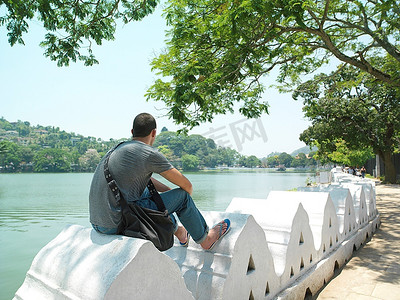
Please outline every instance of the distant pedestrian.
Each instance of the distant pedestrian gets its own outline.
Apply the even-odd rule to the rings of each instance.
[[[364,178],[365,178],[366,170],[364,166],[363,166],[360,171],[361,173],[361,177]]]

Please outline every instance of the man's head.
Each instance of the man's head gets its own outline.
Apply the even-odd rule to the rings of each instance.
[[[156,122],[154,118],[151,114],[146,113],[142,113],[138,115],[134,119],[133,123],[133,127],[131,131],[134,139],[139,139],[145,138],[151,136],[153,140],[152,142],[154,142],[156,131]]]

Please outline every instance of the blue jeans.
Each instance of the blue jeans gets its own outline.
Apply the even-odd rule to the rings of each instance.
[[[116,234],[117,234],[117,228],[107,228],[93,224],[92,225],[92,226],[97,232],[105,234],[111,234],[109,235]]]
[[[173,213],[176,213],[180,221],[189,233],[195,242],[200,244],[204,241],[208,234],[209,229],[203,217],[189,194],[181,188],[177,188],[160,194],[165,206],[169,213],[177,231],[178,226]],[[136,202],[139,206],[157,210],[157,206],[151,199],[147,186],[140,199]],[[117,229],[111,228],[105,228],[92,224],[93,228],[97,231],[104,234],[116,234]]]
[[[200,244],[204,241],[208,234],[209,229],[202,215],[196,206],[191,196],[187,192],[180,188],[176,188],[160,194],[160,195],[169,214],[177,229],[176,218],[171,214],[175,213],[178,217],[183,226],[184,226],[195,242]],[[146,188],[139,201],[135,202],[140,206],[156,210],[157,208],[156,204],[151,199],[148,189]]]

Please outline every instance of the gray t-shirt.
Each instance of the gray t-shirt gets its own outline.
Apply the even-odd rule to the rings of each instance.
[[[153,172],[156,173],[161,173],[173,168],[173,167],[165,157],[153,147],[142,142],[133,140],[122,144],[110,155],[109,162],[109,166],[110,172],[117,184],[124,198],[129,202],[135,201],[139,200]],[[101,227],[112,228],[117,228],[121,219],[121,209],[117,202],[108,185],[104,175],[104,157],[95,170],[90,189],[89,202],[90,222]]]

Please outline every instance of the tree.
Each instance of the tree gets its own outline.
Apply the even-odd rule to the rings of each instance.
[[[157,137],[155,141],[154,146],[157,147],[164,145],[166,145],[172,150],[174,155],[180,157],[183,155],[185,142],[186,142],[187,136],[186,136],[182,134],[178,134],[175,132],[169,131],[165,131],[160,133]]]
[[[80,157],[79,158],[79,165],[81,166],[81,170],[84,171],[89,172],[93,172],[100,161],[101,158],[97,150],[93,149],[88,149],[85,153],[85,154]]]
[[[7,151],[8,153],[7,145],[5,141],[1,141],[0,144],[0,155],[4,155]]]
[[[230,148],[220,147],[217,150],[218,160],[218,164],[223,165],[230,166],[234,166],[240,156],[240,154],[235,150]]]
[[[304,167],[308,164],[308,160],[305,154],[304,153],[300,153],[292,160],[291,165],[293,167]]]
[[[246,162],[247,157],[244,155],[239,155],[238,160],[238,162],[237,162],[239,166],[246,167],[247,161]]]
[[[350,150],[345,141],[341,140],[335,143],[336,148],[334,152],[324,153],[330,161],[344,165],[350,166],[359,167],[363,166],[367,161],[369,159],[373,157],[373,152],[371,148],[367,147],[360,149],[354,150]]]
[[[34,152],[33,147],[21,147],[21,162],[28,163],[32,162],[34,156]]]
[[[279,70],[277,81],[285,91],[292,84],[298,84],[303,75],[317,71],[322,65],[328,63],[332,57],[367,73],[381,82],[389,84],[398,89],[400,85],[400,79],[397,73],[400,68],[399,31],[400,18],[399,1],[393,0],[328,0],[310,1],[254,0],[241,1],[231,0],[170,0],[165,10],[165,16],[170,29],[168,33],[167,50],[152,61],[152,68],[158,71],[162,78],[156,80],[147,92],[147,99],[162,100],[169,109],[169,116],[179,123],[192,127],[213,119],[214,115],[233,111],[235,102],[243,102],[239,111],[246,117],[258,117],[263,113],[268,112],[268,104],[260,99],[265,87],[261,78],[275,68]],[[380,64],[373,60],[376,55],[389,55],[392,61],[392,68],[384,70]]]
[[[196,135],[194,134],[189,136],[188,136],[184,145],[184,149],[185,153],[191,154],[194,155],[199,156],[200,153],[204,156],[208,154],[208,152],[206,138],[200,135]]]
[[[278,166],[279,164],[278,155],[273,155],[275,156],[269,156],[267,159],[267,163],[268,167],[273,167],[271,168]]]
[[[158,146],[158,148],[159,152],[163,154],[170,162],[174,164],[175,163],[179,160],[181,159],[174,155],[172,149],[170,149],[168,145],[160,145],[162,146]]]
[[[13,142],[7,141],[6,140],[0,142],[0,147],[1,151],[0,154],[0,166],[12,171],[16,171],[20,164],[21,163],[23,154],[22,153],[22,147],[19,145]]]
[[[318,144],[318,153],[332,153],[338,150],[338,142],[344,141],[349,150],[364,150],[371,148],[373,152],[381,157],[385,165],[385,179],[393,184],[396,180],[396,171],[392,160],[394,151],[398,148],[398,138],[400,131],[400,92],[397,88],[378,81],[371,75],[351,66],[343,66],[328,76],[324,74],[319,75],[299,86],[293,95],[294,99],[303,99],[305,115],[312,121],[312,125],[300,135],[300,139],[309,145]],[[391,68],[388,60],[377,58],[383,67]]]
[[[68,152],[60,149],[56,149],[48,148],[49,149],[44,149],[37,152],[34,157],[33,161],[34,165],[34,172],[66,172],[70,171],[70,158]]]
[[[280,164],[281,164],[288,168],[289,167],[291,166],[291,161],[292,163],[293,158],[292,156],[285,152],[284,152],[282,153],[278,156],[279,165]]]
[[[6,130],[6,131],[14,129],[13,128],[13,126],[5,119],[3,118],[5,117],[1,117],[0,120],[0,128]]]
[[[247,157],[243,155],[239,155],[238,162],[239,166],[243,166],[249,168],[254,168],[258,166],[261,166],[262,163],[261,160],[256,157],[257,156],[252,155],[248,157]]]
[[[246,163],[246,167],[253,168],[254,168],[261,165],[261,162],[256,156],[252,155],[248,157],[247,156]]]
[[[114,34],[119,21],[126,23],[140,20],[153,12],[159,1],[155,0],[118,0],[72,1],[68,0],[20,1],[6,1],[0,0],[0,8],[4,15],[0,15],[0,26],[5,25],[8,31],[8,40],[11,46],[17,43],[24,44],[23,34],[28,32],[29,26],[28,21],[37,18],[47,32],[41,46],[45,48],[45,56],[57,62],[58,66],[68,66],[71,61],[81,60],[88,66],[98,63],[92,51],[92,47],[94,43],[101,45],[104,40],[114,40]],[[82,53],[84,48],[87,52]]]
[[[16,131],[18,131],[20,137],[21,136],[29,136],[30,130],[30,123],[28,122],[23,122],[19,120],[18,121],[16,125]]]
[[[215,168],[218,164],[218,155],[216,150],[214,149],[210,154],[206,156],[202,162],[202,164],[206,167],[211,168]]]
[[[309,153],[309,157],[307,165],[313,167],[313,166],[317,166],[317,160],[316,151],[314,151]]]
[[[182,156],[182,167],[184,171],[194,171],[199,169],[199,159],[194,155],[186,154]]]
[[[217,149],[217,146],[214,140],[210,138],[209,137],[206,141],[207,145],[208,148],[213,149]]]

